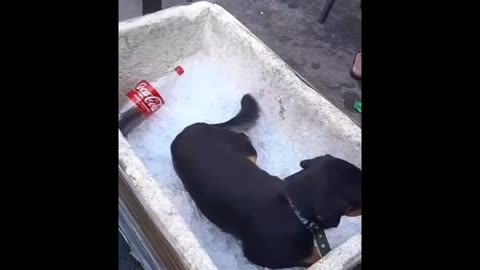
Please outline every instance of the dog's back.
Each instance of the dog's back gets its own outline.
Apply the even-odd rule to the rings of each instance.
[[[255,122],[259,114],[259,109],[255,100],[251,96],[247,95],[242,98],[242,107],[239,113],[229,121],[219,124],[196,123],[185,128],[174,140],[171,146],[173,164],[178,175],[199,209],[208,219],[222,230],[235,236],[242,241],[245,256],[252,262],[262,266],[276,268],[283,268],[301,265],[301,261],[311,253],[312,243],[311,234],[296,217],[284,195],[284,181],[258,168],[253,161],[256,156],[256,152],[247,136],[238,132],[250,128]]]
[[[231,141],[230,134],[224,134],[225,129],[201,123],[197,123],[188,127],[177,137],[172,145],[172,155],[176,172],[202,214],[222,230],[233,235],[242,241],[244,254],[251,262],[265,267],[278,268],[284,268],[294,266],[304,266],[299,263],[311,253],[311,234],[298,220],[283,195],[284,190],[283,181],[261,170],[240,151],[232,150],[232,146],[217,138],[226,137],[226,141]],[[237,141],[249,140],[239,134],[233,134],[239,136]]]
[[[197,206],[206,217],[222,229],[237,236],[241,233],[234,228],[244,226],[251,208],[258,206],[258,200],[264,199],[264,194],[254,192],[260,190],[262,185],[272,185],[271,181],[254,181],[265,176],[270,177],[266,172],[259,170],[249,157],[256,157],[256,152],[246,134],[234,132],[250,128],[255,122],[259,114],[258,103],[249,95],[245,95],[242,99],[240,112],[229,121],[217,124],[196,123],[185,128],[172,142],[171,150],[174,167],[185,187],[194,200]]]

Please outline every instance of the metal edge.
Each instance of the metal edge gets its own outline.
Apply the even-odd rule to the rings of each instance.
[[[131,250],[130,253],[142,266],[144,270],[151,270],[159,268],[152,259],[143,243],[138,234],[138,229],[133,228],[135,227],[131,218],[126,216],[128,215],[125,211],[125,207],[122,207],[119,203],[119,221],[118,219],[119,231],[120,233],[127,243]],[[160,269],[165,269],[162,266]]]
[[[151,214],[152,210],[146,204],[135,191],[128,176],[119,165],[119,213],[125,220],[121,227],[123,235],[128,237],[127,242],[133,244],[132,248],[135,248],[144,264],[152,269],[181,270],[191,270],[185,263],[185,258],[176,250],[175,246],[170,239],[172,239],[168,231],[160,224],[155,223]],[[127,232],[131,233],[129,238]]]

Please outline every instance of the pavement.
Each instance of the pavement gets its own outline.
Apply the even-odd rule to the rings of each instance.
[[[220,5],[233,15],[317,89],[317,91],[361,126],[361,115],[354,110],[353,105],[356,100],[361,100],[361,86],[359,82],[352,79],[349,74],[356,52],[361,49],[361,15],[360,0],[337,0],[324,24],[317,22],[326,0],[209,0]],[[119,21],[142,15],[142,0],[119,0]],[[128,246],[119,236],[119,247],[120,269],[136,270],[142,268],[128,253]],[[186,5],[199,1],[191,0],[163,0],[162,5],[163,9],[178,5]]]

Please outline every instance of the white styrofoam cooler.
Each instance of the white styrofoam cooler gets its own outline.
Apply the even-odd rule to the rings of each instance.
[[[262,110],[262,113],[274,120],[281,105],[287,111],[280,121],[287,135],[299,141],[295,151],[306,152],[304,157],[311,157],[313,151],[317,155],[328,153],[346,160],[361,168],[361,129],[344,114],[314,90],[302,79],[280,58],[231,15],[218,5],[205,2],[198,2],[188,6],[175,7],[120,23],[119,44],[119,101],[121,106],[126,102],[124,94],[141,79],[153,81],[164,71],[173,67],[186,57],[202,50],[222,55],[227,61],[233,55],[240,55],[244,64],[254,68],[249,71],[261,75],[264,80],[261,88],[249,88],[249,92],[257,98],[260,104],[276,104]],[[174,204],[162,195],[162,190],[125,138],[119,130],[119,162],[128,184],[141,201],[153,223],[161,229],[161,233],[167,236],[163,241],[167,241],[181,257],[187,269],[199,269],[203,270],[218,269],[177,211]],[[328,269],[349,269],[361,261],[361,232],[357,232],[353,237],[332,251],[324,258],[309,268],[313,270]],[[279,105],[275,101],[278,97],[285,101]],[[139,233],[141,225],[132,230]],[[321,134],[321,138],[310,135]],[[318,140],[325,141],[320,146]],[[239,67],[238,72],[244,70]],[[121,223],[126,224],[123,218]]]

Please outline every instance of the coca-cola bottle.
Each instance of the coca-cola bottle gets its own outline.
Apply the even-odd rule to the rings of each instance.
[[[171,83],[184,73],[184,69],[180,66],[178,66],[173,70],[169,71],[162,75],[153,85],[145,80],[140,81],[135,87],[127,93],[128,101],[120,110],[119,115],[119,128],[125,137],[130,131],[141,123],[145,119],[151,115],[161,107],[165,102],[157,90],[167,91],[169,90]]]

